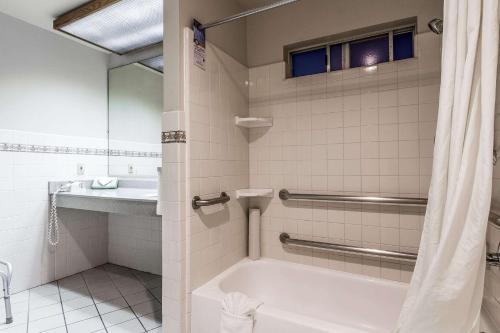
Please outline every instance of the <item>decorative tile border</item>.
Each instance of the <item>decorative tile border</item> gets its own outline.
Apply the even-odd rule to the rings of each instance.
[[[186,132],[183,130],[175,130],[177,131],[172,131],[162,132],[162,135],[161,140],[162,144],[173,143],[186,143]]]
[[[112,150],[96,148],[69,147],[63,146],[35,145],[27,144],[0,143],[0,151],[9,152],[41,153],[52,154],[73,154],[82,155],[111,156],[139,157],[152,158],[161,158],[163,154],[156,152],[130,151],[126,150]]]

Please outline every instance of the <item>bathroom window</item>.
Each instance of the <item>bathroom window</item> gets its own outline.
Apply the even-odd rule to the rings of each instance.
[[[393,54],[394,60],[400,60],[414,57],[414,47],[413,34],[414,34],[413,30],[407,31],[400,31],[394,32],[393,39]]]
[[[349,48],[350,68],[353,68],[367,66],[371,66],[380,63],[389,61],[389,34],[384,35],[361,40],[357,40],[349,43]]]
[[[327,70],[326,52],[326,48],[319,48],[321,49],[316,49],[299,52],[292,54],[292,62],[295,64],[293,68],[293,76],[296,77],[307,75],[311,75],[326,72]]]
[[[414,57],[414,41],[415,23],[408,18],[403,24],[400,20],[397,25],[392,25],[388,28],[380,30],[361,29],[364,33],[350,35],[345,33],[329,38],[320,38],[321,42],[316,41],[298,43],[301,47],[285,46],[285,52],[287,67],[287,77],[297,77],[351,68],[370,66],[395,60],[401,60]]]

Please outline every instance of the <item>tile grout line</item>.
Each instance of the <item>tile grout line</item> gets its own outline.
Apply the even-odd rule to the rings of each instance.
[[[125,296],[117,286],[114,281],[109,274],[109,271],[105,268],[107,267],[103,267],[107,275],[110,279],[113,285],[118,291],[119,293],[125,301],[128,306],[134,315],[135,317],[139,322],[141,326],[142,327],[144,328],[144,332],[148,332],[146,328],[139,318],[135,312],[132,308],[132,307],[126,299]],[[137,280],[137,278],[134,273],[134,276]]]
[[[87,282],[83,273],[80,273],[84,282],[86,288],[95,307],[99,318],[102,324],[103,324],[104,330],[107,333],[108,331],[106,325],[105,325],[103,320],[101,314],[98,309],[92,294],[88,286]],[[98,331],[93,331],[96,332],[101,330],[96,330]],[[84,272],[88,271],[90,270],[87,270]]]
[[[112,283],[118,291],[123,298],[130,309],[136,318],[144,329],[144,332],[148,332],[148,330],[147,329],[139,318],[140,318],[133,309],[132,307],[127,300],[126,301],[125,295],[123,295],[121,291],[116,285],[114,281],[109,275],[109,271],[104,267],[104,269],[106,273],[112,282]],[[135,274],[135,273],[132,272],[132,273],[137,280],[138,281],[144,286],[149,294],[152,295],[155,300],[157,299],[137,277]]]
[[[56,280],[56,283],[59,297],[60,303],[61,308],[64,322],[64,327],[66,332],[68,333],[68,330],[67,325],[68,327],[66,320],[66,316],[63,305],[62,300],[62,298],[60,290],[59,280]]]
[[[145,283],[136,275],[135,270],[134,270],[133,274],[146,289],[149,293],[150,294],[151,294],[153,298],[159,302],[162,306],[163,308],[162,301],[157,298],[151,291]],[[160,277],[162,280],[161,285],[161,289],[163,286],[163,280],[161,276]],[[157,287],[153,288],[150,289],[152,289],[159,288]],[[155,278],[151,279],[152,280]]]

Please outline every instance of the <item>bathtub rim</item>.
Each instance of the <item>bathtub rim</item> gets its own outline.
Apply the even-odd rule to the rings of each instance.
[[[321,274],[334,275],[352,279],[376,283],[380,285],[391,286],[407,289],[409,284],[404,282],[390,280],[332,269],[291,262],[269,258],[261,258],[257,260],[252,260],[246,257],[222,272],[207,282],[192,291],[192,297],[198,297],[211,300],[220,304],[227,293],[222,290],[220,285],[223,280],[239,269],[244,266],[260,263],[296,268],[310,272],[317,272]],[[351,326],[339,323],[327,321],[298,313],[285,310],[269,304],[263,303],[256,311],[257,315],[270,317],[300,325],[304,325],[307,321],[307,327],[309,327],[326,332],[337,331],[345,333],[362,333],[373,332],[374,327]]]

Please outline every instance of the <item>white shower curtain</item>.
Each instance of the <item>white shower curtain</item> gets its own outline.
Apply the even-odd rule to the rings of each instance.
[[[417,262],[406,300],[398,321],[395,332],[406,333],[460,333],[479,332],[479,316],[482,298],[485,267],[485,239],[492,187],[492,161],[497,65],[499,42],[498,0],[444,0],[444,23],[442,67],[439,110],[431,185],[422,238]]]

